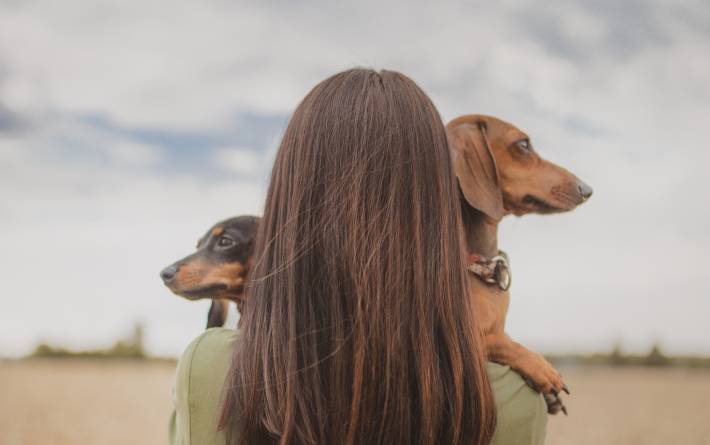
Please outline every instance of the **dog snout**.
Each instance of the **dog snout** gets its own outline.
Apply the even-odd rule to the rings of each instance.
[[[161,277],[165,283],[168,283],[173,280],[176,275],[178,271],[179,267],[174,264],[167,267],[160,272]]]
[[[592,196],[593,192],[593,191],[592,187],[580,180],[579,182],[578,180],[578,190],[583,202],[587,200]]]

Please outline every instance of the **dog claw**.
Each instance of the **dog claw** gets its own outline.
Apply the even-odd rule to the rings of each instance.
[[[547,410],[549,414],[554,415],[558,414],[561,410],[567,417],[568,413],[567,409],[558,393],[554,389],[551,391],[543,394],[543,396],[547,406]]]
[[[567,385],[565,384],[563,384],[562,389],[566,394],[570,395],[571,393]]]

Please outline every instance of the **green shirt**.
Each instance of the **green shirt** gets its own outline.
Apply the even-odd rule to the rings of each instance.
[[[190,344],[178,362],[174,392],[174,411],[170,420],[170,445],[225,445],[224,433],[216,431],[220,410],[221,389],[230,366],[231,359],[232,343],[237,338],[236,331],[222,328],[214,328],[206,331]],[[542,397],[527,386],[521,377],[507,366],[488,362],[486,367],[493,390],[497,409],[497,422],[495,434],[491,443],[495,445],[538,445],[544,443],[547,419],[546,405]]]

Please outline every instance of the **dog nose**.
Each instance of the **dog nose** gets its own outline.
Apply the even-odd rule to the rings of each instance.
[[[174,264],[167,267],[160,272],[160,275],[164,282],[168,282],[172,280],[175,276],[177,274],[178,268],[178,267]]]
[[[591,197],[593,193],[593,190],[590,186],[585,183],[579,180],[578,185],[578,189],[583,201],[585,201]]]

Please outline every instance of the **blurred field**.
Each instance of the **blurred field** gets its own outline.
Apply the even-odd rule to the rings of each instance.
[[[54,360],[34,360],[14,362],[0,362],[0,444],[158,444],[167,442],[166,429],[171,407],[170,391],[174,370],[173,364],[131,361]],[[684,444],[710,444],[710,373],[706,370],[654,369],[642,368],[575,368],[561,370],[574,393],[565,399],[570,411],[570,417],[553,417],[549,419],[547,445],[621,444],[625,445]]]
[[[0,362],[0,445],[21,445],[40,444],[44,445],[113,444],[167,444],[167,430],[171,406],[171,390],[175,365],[168,363],[153,363],[137,361],[39,359],[15,362]]]
[[[623,445],[710,444],[710,370],[666,368],[589,368],[560,369],[573,393],[564,400],[569,409],[569,417],[551,416],[548,422],[548,445],[572,444],[577,445],[606,444]]]

